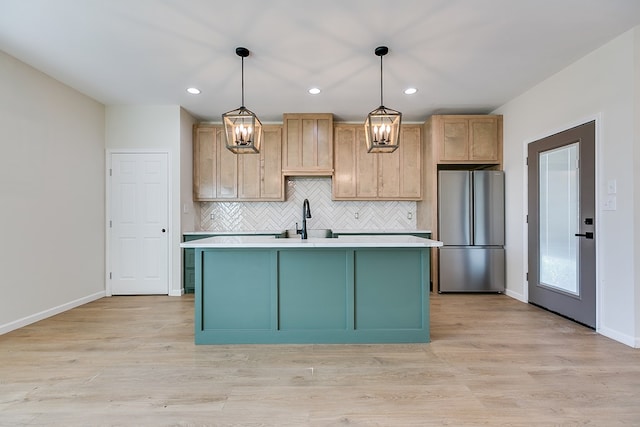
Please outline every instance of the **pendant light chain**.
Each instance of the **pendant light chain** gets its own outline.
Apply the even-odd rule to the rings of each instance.
[[[380,105],[383,106],[384,106],[383,99],[383,55],[381,55],[380,58],[380,96],[381,100]]]
[[[242,92],[241,99],[241,107],[243,107],[245,106],[244,99],[244,57],[241,57],[241,94]]]

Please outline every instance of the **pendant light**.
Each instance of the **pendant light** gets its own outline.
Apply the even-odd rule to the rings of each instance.
[[[255,114],[244,106],[244,58],[249,56],[249,50],[243,47],[237,47],[236,54],[242,58],[242,100],[241,107],[235,110],[224,113],[222,116],[225,132],[226,144],[227,149],[237,154],[259,153],[262,136],[262,126],[260,121]]]
[[[383,56],[388,53],[388,47],[384,46],[380,46],[375,49],[375,55],[380,56],[380,95],[381,101],[379,107],[369,113],[365,122],[365,131],[367,148],[369,153],[390,153],[396,150],[399,145],[399,135],[402,113],[385,107],[383,101]]]

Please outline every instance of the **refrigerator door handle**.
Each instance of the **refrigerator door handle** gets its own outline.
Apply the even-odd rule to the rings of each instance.
[[[472,246],[476,244],[475,240],[475,228],[476,226],[474,218],[475,216],[475,196],[474,198],[475,193],[474,188],[475,188],[474,177],[474,173],[469,173],[469,189],[470,187],[469,196],[469,210],[468,208],[470,234],[469,238]]]

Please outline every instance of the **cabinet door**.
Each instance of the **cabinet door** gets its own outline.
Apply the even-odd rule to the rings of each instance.
[[[199,126],[194,128],[193,155],[193,192],[195,201],[210,200],[217,197],[216,175],[217,171],[217,164],[216,160],[217,156],[217,138],[219,135],[219,129],[212,126]]]
[[[379,179],[378,174],[379,154],[375,153],[371,153],[367,152],[365,131],[363,126],[359,125],[356,128],[356,139],[355,143],[356,159],[356,195],[358,199],[365,199],[370,200],[378,198],[378,191]]]
[[[282,128],[279,126],[263,126],[263,139],[260,156],[261,156],[261,163],[260,198],[266,200],[284,200],[284,179],[282,173]]]
[[[442,162],[451,161],[465,161],[469,159],[469,121],[465,118],[443,118],[441,127],[442,137],[440,147],[440,159]]]
[[[236,199],[238,196],[238,155],[232,152],[226,148],[224,138],[223,131],[222,128],[219,132],[219,136],[217,139],[217,149],[216,151],[218,156],[217,161],[217,199]]]
[[[332,182],[332,191],[334,199],[349,198],[356,198],[356,126],[343,126],[337,125],[334,131],[334,172]]]
[[[333,170],[333,116],[329,114],[285,114],[283,118],[284,134],[283,157],[283,172],[290,175],[301,174],[323,175],[332,174]]]
[[[263,140],[259,154],[246,154],[238,155],[238,199],[243,200],[283,200],[283,180],[281,162],[281,127],[277,126],[265,126],[263,129]]]
[[[316,150],[314,166],[321,170],[333,172],[333,120],[332,115],[329,114],[324,117],[319,117],[315,119],[315,124]]]
[[[489,118],[469,119],[470,156],[469,159],[473,161],[499,163],[499,154],[500,148],[498,130],[499,129],[498,118],[493,117]]]
[[[422,166],[421,161],[422,157],[421,130],[420,126],[403,126],[401,132],[401,143],[397,151],[400,151],[400,198],[420,199],[422,195]]]
[[[398,149],[391,153],[381,153],[377,154],[378,160],[379,177],[378,178],[378,194],[379,198],[389,199],[398,198],[400,197],[400,164],[401,156],[400,156],[404,142],[402,139]]]
[[[301,141],[302,137],[301,130],[301,118],[297,115],[284,114],[283,119],[284,142],[283,149],[283,170],[291,170],[300,168],[302,164],[301,147]]]
[[[238,182],[237,195],[239,199],[256,199],[260,198],[261,182],[261,154],[257,153],[253,153],[249,154],[245,154],[237,155],[238,169]],[[264,150],[264,140],[261,149],[261,151]]]
[[[399,148],[393,153],[379,153],[378,158],[379,178],[378,195],[381,199],[404,200],[410,199],[417,200],[421,198],[422,179],[421,174],[422,170],[421,165],[421,131],[420,126],[407,125],[409,126],[402,126]]]

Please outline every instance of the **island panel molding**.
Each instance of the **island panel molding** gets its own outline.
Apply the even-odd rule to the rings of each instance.
[[[205,239],[184,243],[180,246],[195,249],[195,344],[286,343],[390,343],[429,342],[429,309],[430,247],[440,246],[441,242],[410,236],[344,236],[336,238],[284,239],[262,236],[230,236]]]

